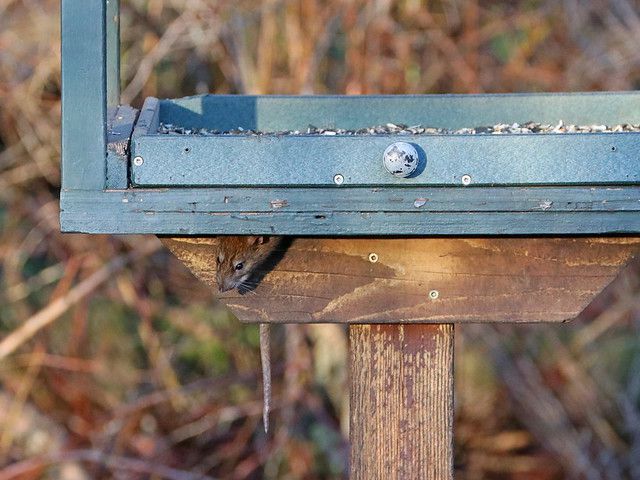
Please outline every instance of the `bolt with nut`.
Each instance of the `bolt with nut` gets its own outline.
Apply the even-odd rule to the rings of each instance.
[[[402,178],[410,177],[417,170],[419,163],[419,157],[418,152],[412,144],[405,142],[396,142],[389,145],[385,150],[383,154],[383,164],[386,170],[394,176]]]

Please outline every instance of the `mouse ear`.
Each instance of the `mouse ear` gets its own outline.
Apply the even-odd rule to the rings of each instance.
[[[251,236],[247,237],[247,243],[250,245],[260,245],[266,243],[266,237],[262,236]]]

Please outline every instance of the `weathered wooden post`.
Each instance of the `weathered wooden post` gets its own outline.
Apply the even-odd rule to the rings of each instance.
[[[621,124],[640,124],[640,93],[625,93],[456,96],[271,97],[206,95],[172,100],[147,99],[141,111],[117,104],[117,2],[102,0],[63,0],[63,182],[61,196],[62,231],[112,234],[145,233],[161,235],[166,246],[205,282],[215,286],[216,235],[289,235],[295,237],[277,265],[262,280],[254,295],[226,294],[223,299],[241,321],[267,323],[306,322],[350,323],[352,385],[351,390],[352,479],[452,478],[453,332],[457,322],[560,322],[574,317],[614,278],[621,267],[640,250],[640,135]],[[386,127],[371,134],[366,128],[389,123],[427,126],[449,129],[531,120],[550,123],[621,125],[612,132],[566,133],[522,133],[520,126],[492,135]],[[309,125],[331,128],[328,134],[309,129]]]
[[[352,454],[351,477],[355,479],[388,478],[423,478],[444,479],[452,477],[453,468],[453,324],[438,324],[376,325],[366,324],[350,326],[351,352],[351,429]]]

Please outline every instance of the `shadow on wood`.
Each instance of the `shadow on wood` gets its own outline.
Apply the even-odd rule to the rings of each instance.
[[[275,269],[286,253],[293,240],[291,237],[285,237],[280,240],[276,249],[270,253],[266,259],[258,265],[256,269],[250,276],[242,287],[238,288],[238,293],[242,295],[252,292],[257,288],[268,273]]]

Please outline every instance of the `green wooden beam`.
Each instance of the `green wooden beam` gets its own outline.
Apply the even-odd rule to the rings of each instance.
[[[280,95],[257,96],[203,95],[160,101],[160,122],[199,128],[205,127],[223,130],[239,127],[274,131],[293,129],[303,130],[310,126],[355,129],[392,122],[413,125],[419,124],[450,129],[529,121],[556,123],[561,119],[566,123],[595,124],[640,123],[640,92],[548,93],[490,94],[477,95],[461,94],[429,95],[284,96]]]
[[[640,94],[636,92],[565,94],[363,96],[229,96],[207,95],[171,100],[147,99],[132,141],[132,156],[140,157],[131,170],[133,185],[178,187],[197,186],[331,186],[336,173],[342,175],[345,185],[411,186],[461,185],[463,176],[470,176],[472,185],[575,185],[640,184],[638,161],[640,133],[461,135],[277,135],[162,135],[157,133],[158,122],[194,129],[225,130],[241,128],[272,132],[291,130],[303,131],[309,126],[357,129],[389,122],[447,128],[490,126],[495,124],[534,121],[554,124],[561,120],[578,125],[640,123]],[[382,153],[388,145],[399,140],[410,142],[421,152],[423,172],[413,178],[401,179],[389,175],[382,166]]]
[[[120,7],[120,0],[106,0],[106,28],[105,32],[106,36],[106,71],[107,107],[117,107],[120,103]]]
[[[469,174],[472,185],[576,185],[635,184],[640,182],[639,156],[640,148],[640,134],[634,133],[584,134],[434,135],[288,136],[221,136],[153,135],[138,137],[132,142],[132,155],[143,158],[143,163],[132,165],[132,182],[139,186],[334,186],[334,176],[339,173],[344,179],[343,186],[413,186],[462,185],[462,177]],[[412,143],[424,156],[423,172],[413,178],[397,178],[388,173],[382,165],[382,155],[386,147],[399,140]]]
[[[106,132],[107,109],[106,74],[106,0],[62,0],[62,190],[102,190],[105,184]]]
[[[93,233],[148,233],[174,235],[247,234],[271,234],[313,236],[320,235],[415,236],[462,235],[545,235],[640,234],[640,186],[611,188],[573,187],[491,188],[414,188],[402,189],[380,188],[300,188],[285,189],[253,188],[135,189],[101,192],[67,192],[61,203],[61,223],[63,231]]]

